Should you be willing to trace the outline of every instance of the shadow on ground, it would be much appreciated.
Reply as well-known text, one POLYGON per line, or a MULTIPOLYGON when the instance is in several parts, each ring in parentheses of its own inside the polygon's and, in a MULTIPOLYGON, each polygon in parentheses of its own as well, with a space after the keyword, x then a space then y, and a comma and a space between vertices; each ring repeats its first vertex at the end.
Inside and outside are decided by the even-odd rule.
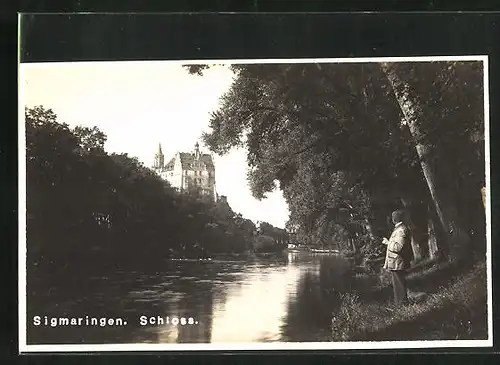
MULTIPOLYGON (((463 260, 455 263, 442 263, 426 261, 416 265, 408 270, 407 279, 408 292, 410 301, 417 302, 425 300, 426 295, 438 292, 442 287, 448 286, 452 280, 466 271, 473 267, 473 262, 463 260)), ((379 282, 374 286, 373 280, 368 280, 362 278, 358 281, 356 290, 360 300, 364 303, 382 303, 392 301, 393 295, 393 289, 389 278, 381 286, 379 282)), ((388 273, 381 274, 388 276, 388 273)))

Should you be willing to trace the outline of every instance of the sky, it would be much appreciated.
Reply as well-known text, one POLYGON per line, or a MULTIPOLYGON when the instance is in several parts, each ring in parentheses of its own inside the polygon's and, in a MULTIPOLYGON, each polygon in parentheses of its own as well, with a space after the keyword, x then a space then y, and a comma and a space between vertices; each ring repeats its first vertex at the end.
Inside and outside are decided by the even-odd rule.
MULTIPOLYGON (((234 74, 225 66, 214 66, 202 76, 191 75, 178 63, 156 61, 129 62, 87 62, 23 64, 20 71, 20 102, 29 108, 40 105, 55 112, 59 120, 73 127, 79 125, 96 126, 107 135, 106 150, 110 153, 126 153, 137 158, 147 166, 151 167, 160 142, 167 162, 177 152, 191 152, 198 140, 202 152, 210 153, 200 139, 201 133, 209 130, 210 113, 219 107, 219 98, 231 87, 234 74)), ((252 197, 246 178, 246 150, 234 148, 229 154, 222 156, 215 155, 217 194, 226 196, 233 210, 254 221, 265 221, 283 229, 290 213, 281 192, 277 190, 267 195, 266 199, 259 201, 252 197)))

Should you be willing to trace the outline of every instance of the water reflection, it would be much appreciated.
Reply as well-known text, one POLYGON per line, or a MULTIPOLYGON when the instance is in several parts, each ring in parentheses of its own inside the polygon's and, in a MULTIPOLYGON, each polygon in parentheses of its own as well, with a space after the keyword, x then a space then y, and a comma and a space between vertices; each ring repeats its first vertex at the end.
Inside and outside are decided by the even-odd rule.
POLYGON ((225 301, 216 306, 213 319, 212 336, 213 342, 255 342, 276 341, 280 340, 280 326, 284 318, 289 295, 296 289, 289 283, 294 283, 299 275, 299 269, 295 267, 261 267, 250 275, 246 276, 239 287, 230 288, 225 301))
POLYGON ((288 342, 318 342, 331 340, 331 321, 333 314, 340 305, 340 294, 350 290, 351 284, 350 270, 348 262, 336 256, 320 255, 312 260, 312 267, 303 271, 297 283, 296 295, 289 298, 286 319, 283 323, 282 328, 283 335, 282 340, 288 342))
POLYGON ((332 314, 339 305, 339 293, 350 290, 349 264, 340 257, 328 255, 313 255, 306 253, 290 253, 281 257, 251 259, 246 261, 214 260, 210 262, 172 261, 166 264, 164 270, 153 275, 135 272, 117 273, 113 276, 88 279, 87 285, 92 288, 85 297, 76 300, 66 291, 55 291, 52 301, 57 300, 58 306, 54 307, 37 295, 29 298, 28 318, 39 313, 54 316, 79 316, 92 313, 102 316, 121 316, 127 318, 127 326, 119 328, 115 327, 74 328, 64 327, 49 328, 33 327, 28 320, 28 343, 237 343, 283 341, 329 341, 332 314), (141 325, 141 318, 158 318, 191 317, 197 322, 191 325, 141 325))

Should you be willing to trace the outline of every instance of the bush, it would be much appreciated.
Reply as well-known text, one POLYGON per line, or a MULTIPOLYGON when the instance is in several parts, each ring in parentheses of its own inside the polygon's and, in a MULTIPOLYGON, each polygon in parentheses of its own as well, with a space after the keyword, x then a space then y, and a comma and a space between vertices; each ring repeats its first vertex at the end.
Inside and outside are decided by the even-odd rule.
POLYGON ((332 336, 334 341, 349 341, 351 334, 357 332, 359 328, 363 328, 363 309, 358 295, 351 293, 340 294, 341 304, 337 314, 334 315, 332 319, 332 336))
POLYGON ((358 242, 360 249, 360 253, 364 259, 376 259, 384 256, 386 247, 377 239, 372 239, 367 233, 358 238, 358 242))

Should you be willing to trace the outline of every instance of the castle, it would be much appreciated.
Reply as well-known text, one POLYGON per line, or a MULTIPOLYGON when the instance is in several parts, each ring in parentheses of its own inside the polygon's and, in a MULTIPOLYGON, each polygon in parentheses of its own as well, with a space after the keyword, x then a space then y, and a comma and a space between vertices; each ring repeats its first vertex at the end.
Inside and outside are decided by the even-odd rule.
POLYGON ((153 170, 157 173, 164 179, 168 181, 171 185, 180 191, 184 191, 192 189, 198 189, 201 194, 209 197, 215 201, 217 201, 216 187, 215 182, 215 166, 211 155, 200 153, 199 144, 196 142, 194 151, 192 153, 178 152, 166 165, 160 143, 158 151, 154 157, 153 170))

